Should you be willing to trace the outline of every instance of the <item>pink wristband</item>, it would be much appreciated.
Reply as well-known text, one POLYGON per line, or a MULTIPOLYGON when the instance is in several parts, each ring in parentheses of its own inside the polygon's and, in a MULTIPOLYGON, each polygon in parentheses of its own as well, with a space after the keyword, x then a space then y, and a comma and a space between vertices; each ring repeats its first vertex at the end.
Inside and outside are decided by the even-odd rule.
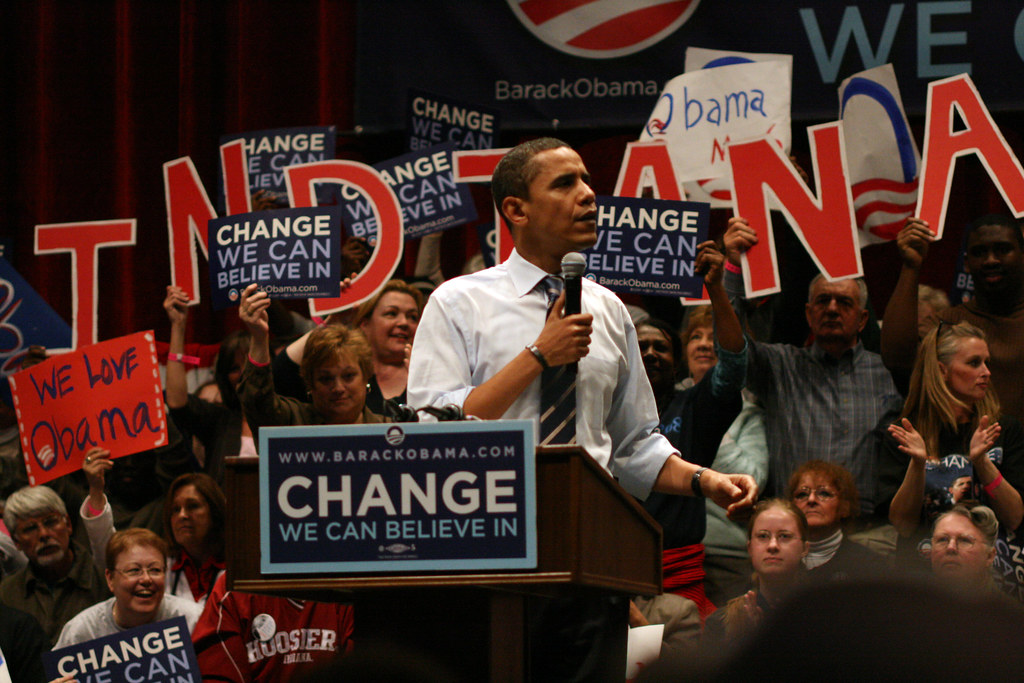
POLYGON ((178 353, 168 353, 168 361, 178 361, 190 365, 198 366, 202 360, 199 357, 191 356, 178 353))
POLYGON ((988 484, 984 485, 983 489, 987 495, 992 496, 996 488, 1002 483, 1004 478, 1001 472, 993 481, 988 484))
POLYGON ((734 264, 730 261, 726 260, 724 266, 725 270, 734 273, 739 274, 743 273, 740 267, 734 264))
POLYGON ((87 497, 86 502, 86 507, 91 517, 96 517, 102 514, 103 510, 96 510, 91 504, 87 497))
POLYGON ((255 361, 251 356, 252 355, 247 355, 247 360, 248 358, 249 363, 256 367, 266 367, 271 364, 268 362, 263 363, 255 361))

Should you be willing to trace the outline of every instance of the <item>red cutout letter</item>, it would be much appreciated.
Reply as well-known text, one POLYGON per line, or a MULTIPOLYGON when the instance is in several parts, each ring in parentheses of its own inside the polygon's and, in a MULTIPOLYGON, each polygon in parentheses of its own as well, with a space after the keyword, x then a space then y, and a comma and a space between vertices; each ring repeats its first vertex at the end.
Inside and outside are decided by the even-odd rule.
MULTIPOLYGON (((457 182, 477 182, 490 183, 495 168, 503 156, 508 152, 510 148, 503 149, 461 150, 453 153, 453 179, 457 182)), ((495 226, 496 245, 495 263, 501 263, 510 255, 514 245, 509 231, 496 206, 493 210, 493 215, 495 226)))
POLYGON ((339 182, 353 185, 365 194, 376 217, 378 226, 377 244, 366 267, 358 274, 351 287, 338 298, 309 300, 311 314, 321 316, 355 306, 370 298, 382 288, 400 261, 404 243, 404 225, 400 205, 394 192, 376 169, 358 162, 339 160, 327 160, 290 166, 285 169, 287 191, 294 207, 316 207, 314 184, 322 182, 339 182))
POLYGON ((252 212, 247 162, 243 139, 238 139, 220 146, 220 151, 223 183, 225 196, 225 208, 227 215, 252 212))
POLYGON ((776 143, 768 138, 732 144, 727 147, 733 175, 735 214, 746 218, 762 240, 759 246, 746 253, 743 263, 747 297, 779 292, 778 270, 767 202, 769 192, 777 199, 782 211, 819 269, 830 281, 862 275, 860 251, 844 153, 841 122, 833 122, 808 128, 815 177, 820 199, 814 197, 776 143))
POLYGON ((171 267, 171 284, 182 287, 190 299, 197 304, 200 300, 199 271, 195 238, 198 238, 205 259, 208 253, 207 222, 217 216, 190 158, 184 157, 163 165, 171 267))
POLYGON ((653 188, 655 197, 660 199, 681 201, 685 199, 682 195, 665 143, 660 141, 653 143, 632 142, 627 145, 614 193, 615 196, 632 197, 640 197, 642 192, 641 183, 645 171, 650 167, 654 182, 653 188))
POLYGON ((97 275, 98 250, 103 247, 136 245, 136 219, 37 225, 35 229, 35 254, 71 253, 72 313, 72 348, 97 343, 97 275), (82 307, 84 301, 89 308, 83 314, 82 307))
POLYGON ((993 120, 969 76, 961 75, 929 83, 925 142, 920 177, 920 188, 916 215, 928 222, 938 237, 942 236, 955 159, 966 154, 977 154, 1007 204, 1017 218, 1024 216, 1024 171, 993 120), (954 106, 960 114, 966 129, 954 133, 954 106))

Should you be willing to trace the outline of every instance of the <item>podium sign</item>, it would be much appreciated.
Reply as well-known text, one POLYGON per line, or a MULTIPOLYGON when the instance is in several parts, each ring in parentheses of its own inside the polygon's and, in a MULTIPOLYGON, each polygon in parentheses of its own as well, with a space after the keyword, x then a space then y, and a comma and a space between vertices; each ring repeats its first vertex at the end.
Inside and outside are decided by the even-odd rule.
POLYGON ((409 423, 262 428, 260 434, 261 572, 267 574, 384 572, 433 570, 524 569, 537 567, 537 542, 534 428, 532 420, 424 423, 409 423))

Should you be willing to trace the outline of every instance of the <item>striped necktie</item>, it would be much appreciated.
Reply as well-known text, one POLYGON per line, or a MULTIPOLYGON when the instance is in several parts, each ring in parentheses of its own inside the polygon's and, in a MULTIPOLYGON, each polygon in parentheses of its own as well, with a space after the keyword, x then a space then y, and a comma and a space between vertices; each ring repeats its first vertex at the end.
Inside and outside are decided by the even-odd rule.
MULTIPOLYGON (((541 377, 541 395, 540 410, 541 434, 540 445, 561 444, 571 444, 576 442, 575 418, 576 414, 576 394, 575 390, 577 370, 577 363, 572 363, 551 367, 543 370, 541 377)), ((561 292, 564 284, 560 277, 548 276, 540 284, 546 293, 549 311, 561 292)))

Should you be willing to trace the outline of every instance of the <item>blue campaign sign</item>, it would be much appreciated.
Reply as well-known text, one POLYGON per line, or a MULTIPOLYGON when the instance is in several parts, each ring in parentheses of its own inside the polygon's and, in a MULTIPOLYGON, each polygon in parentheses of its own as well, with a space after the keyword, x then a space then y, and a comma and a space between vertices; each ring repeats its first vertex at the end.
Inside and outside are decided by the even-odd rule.
MULTIPOLYGON (((286 191, 284 169, 288 166, 326 160, 335 158, 336 142, 336 126, 307 126, 253 131, 236 134, 221 136, 220 145, 239 139, 244 139, 250 188, 251 194, 263 189, 276 195, 276 204, 283 208, 290 206, 286 191)), ((318 205, 335 203, 335 186, 331 184, 318 184, 317 189, 318 205)), ((221 173, 219 183, 220 205, 222 213, 224 208, 223 173, 221 173)))
POLYGON ((70 349, 72 342, 72 332, 70 327, 4 258, 0 258, 0 398, 11 405, 11 391, 6 378, 20 369, 20 365, 30 345, 40 345, 50 349, 70 349))
POLYGON ((441 96, 410 88, 408 103, 408 146, 410 150, 419 150, 448 142, 452 143, 459 149, 495 149, 500 122, 500 111, 497 109, 464 103, 441 96))
POLYGON ((534 425, 530 420, 262 428, 260 434, 261 572, 266 573, 343 573, 436 570, 521 569, 537 567, 534 425))
POLYGON ((214 308, 220 310, 237 303, 242 290, 250 283, 257 283, 274 298, 323 298, 340 296, 340 281, 341 207, 326 206, 256 212, 213 219, 208 222, 210 279, 214 308))
POLYGON ((47 681, 71 674, 79 681, 142 683, 171 683, 202 680, 186 619, 182 616, 126 630, 118 633, 57 650, 42 653, 47 681))
MULTIPOLYGON (((405 238, 414 239, 477 219, 477 214, 468 183, 455 183, 452 168, 452 153, 457 148, 451 142, 400 156, 374 165, 397 196, 402 210, 405 238)), ((350 235, 375 240, 377 232, 377 226, 367 198, 350 188, 342 188, 341 192, 345 213, 345 225, 350 235)))
POLYGON ((587 277, 615 291, 664 296, 701 297, 703 279, 693 271, 698 245, 707 239, 711 207, 707 203, 606 196, 597 196, 598 219, 597 232, 598 240, 594 247, 584 252, 587 258, 587 277))

